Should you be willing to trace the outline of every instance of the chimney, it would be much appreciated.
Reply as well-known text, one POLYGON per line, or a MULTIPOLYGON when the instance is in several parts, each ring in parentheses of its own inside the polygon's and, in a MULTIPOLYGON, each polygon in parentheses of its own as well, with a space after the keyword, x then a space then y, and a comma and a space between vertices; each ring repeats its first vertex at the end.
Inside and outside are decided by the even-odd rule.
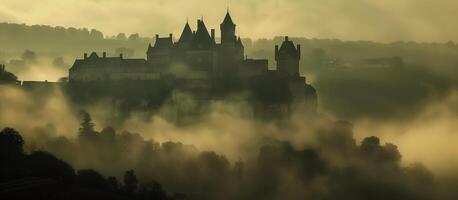
POLYGON ((214 42, 215 40, 215 29, 211 29, 211 37, 214 42))
POLYGON ((278 55, 279 47, 278 45, 275 45, 275 59, 277 60, 278 59, 278 55))
POLYGON ((103 58, 106 58, 106 52, 103 52, 103 58))
POLYGON ((201 29, 203 24, 203 20, 198 20, 198 22, 197 29, 201 29))
POLYGON ((87 59, 87 53, 84 53, 84 59, 87 59))
POLYGON ((301 56, 301 45, 299 44, 297 44, 297 50, 299 59, 301 56))
POLYGON ((122 60, 123 58, 123 54, 121 52, 120 57, 122 60))
POLYGON ((289 37, 287 36, 285 36, 285 41, 289 41, 289 37))

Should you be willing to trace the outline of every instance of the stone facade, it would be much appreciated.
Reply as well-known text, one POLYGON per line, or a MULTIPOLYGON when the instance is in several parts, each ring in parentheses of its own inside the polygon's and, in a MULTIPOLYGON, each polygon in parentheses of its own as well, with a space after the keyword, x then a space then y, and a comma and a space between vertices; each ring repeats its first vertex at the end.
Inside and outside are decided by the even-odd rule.
POLYGON ((187 22, 184 27, 181 35, 178 40, 174 41, 172 33, 166 37, 156 35, 154 45, 149 44, 146 53, 146 59, 124 59, 122 55, 115 57, 107 57, 105 53, 100 57, 94 52, 89 55, 85 54, 83 59, 77 59, 69 71, 69 83, 74 85, 80 83, 87 84, 92 82, 137 81, 142 84, 149 80, 148 87, 153 87, 156 83, 165 82, 169 85, 173 85, 174 89, 190 91, 197 96, 199 102, 206 102, 223 98, 220 91, 230 91, 237 86, 239 91, 247 90, 252 92, 257 99, 252 104, 257 113, 288 113, 298 105, 305 105, 315 111, 317 99, 315 89, 306 83, 305 77, 301 77, 299 71, 299 63, 301 56, 300 44, 296 46, 287 36, 280 46, 275 46, 275 58, 277 65, 277 70, 268 70, 268 59, 250 59, 244 55, 244 47, 240 38, 236 34, 236 26, 228 12, 220 26, 221 36, 221 42, 217 43, 215 39, 215 29, 208 30, 203 19, 197 20, 197 30, 193 31, 187 22))
MULTIPOLYGON (((69 71, 69 81, 78 81, 115 80, 155 80, 160 78, 165 75, 170 75, 185 78, 188 74, 190 79, 201 78, 216 78, 230 75, 244 77, 259 76, 268 71, 268 63, 267 59, 249 59, 244 56, 244 47, 240 38, 235 34, 236 26, 228 12, 220 26, 221 36, 221 43, 216 43, 215 38, 215 30, 208 31, 203 19, 197 20, 197 30, 193 31, 187 22, 178 41, 174 42, 172 34, 166 37, 160 37, 156 35, 155 43, 148 45, 146 59, 124 59, 121 54, 119 57, 107 57, 105 52, 102 57, 93 52, 89 56, 86 53, 83 59, 77 59, 72 67, 69 71), (194 73, 179 74, 180 70, 194 73)), ((295 54, 301 54, 296 52, 291 51, 295 48, 291 41, 286 40, 279 50, 279 60, 276 61, 279 65, 279 71, 284 71, 290 73, 295 76, 299 76, 298 67, 299 57, 295 54), (294 65, 290 68, 287 68, 289 64, 294 65), (295 56, 289 56, 292 52, 295 56)))

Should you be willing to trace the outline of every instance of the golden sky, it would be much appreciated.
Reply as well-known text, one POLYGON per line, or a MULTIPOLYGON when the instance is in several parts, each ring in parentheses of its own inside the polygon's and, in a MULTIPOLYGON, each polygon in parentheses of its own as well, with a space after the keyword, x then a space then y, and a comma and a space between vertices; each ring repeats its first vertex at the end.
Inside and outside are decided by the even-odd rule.
POLYGON ((237 25, 238 32, 242 37, 263 38, 269 38, 280 35, 302 36, 312 38, 335 38, 349 40, 373 40, 389 42, 399 40, 436 41, 458 40, 458 24, 454 21, 458 16, 458 0, 452 0, 128 0, 2 0, 0 6, 0 21, 31 24, 40 24, 95 28, 111 35, 119 32, 134 33, 151 36, 157 33, 164 34, 171 32, 179 34, 188 16, 192 26, 195 27, 195 20, 203 16, 208 28, 218 28, 228 6, 237 25))

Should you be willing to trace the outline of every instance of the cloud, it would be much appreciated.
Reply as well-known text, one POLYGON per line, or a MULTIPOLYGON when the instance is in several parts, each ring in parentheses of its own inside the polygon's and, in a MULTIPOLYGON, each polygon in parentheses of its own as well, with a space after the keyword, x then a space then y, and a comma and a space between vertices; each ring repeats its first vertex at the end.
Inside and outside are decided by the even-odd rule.
POLYGON ((458 123, 458 94, 457 90, 452 90, 451 94, 447 97, 438 101, 431 102, 425 106, 424 110, 418 114, 411 120, 400 122, 384 122, 372 120, 361 120, 355 123, 355 133, 357 138, 362 138, 368 133, 374 134, 394 143, 399 145, 400 150, 403 154, 403 159, 406 163, 421 162, 436 173, 440 175, 449 174, 454 174, 458 173, 456 170, 458 166, 458 160, 455 155, 458 154, 458 131, 458 123))
MULTIPOLYGON (((194 24, 194 20, 203 16, 209 27, 218 28, 228 6, 238 27, 238 31, 243 37, 262 38, 270 38, 277 35, 287 35, 326 38, 334 38, 356 40, 372 40, 385 41, 404 40, 437 41, 458 40, 456 33, 458 29, 449 19, 457 18, 457 14, 453 9, 458 3, 452 0, 406 0, 402 1, 390 0, 381 1, 375 0, 326 0, 320 1, 304 0, 235 0, 231 1, 197 0, 156 1, 140 0, 133 1, 113 0, 89 0, 85 1, 71 0, 62 1, 54 0, 35 1, 31 0, 3 0, 0 9, 12 16, 16 21, 31 24, 44 24, 96 28, 110 34, 115 34, 119 32, 134 33, 150 36, 157 33, 164 34, 172 33, 179 34, 187 17, 194 24)), ((2 20, 12 20, 10 16, 2 20)))

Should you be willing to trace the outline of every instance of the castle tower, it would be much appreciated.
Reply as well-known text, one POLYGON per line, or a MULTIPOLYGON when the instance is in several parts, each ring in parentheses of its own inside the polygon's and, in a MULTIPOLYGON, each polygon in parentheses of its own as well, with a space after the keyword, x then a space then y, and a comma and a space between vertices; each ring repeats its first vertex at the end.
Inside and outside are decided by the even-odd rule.
POLYGON ((173 45, 173 35, 171 34, 170 33, 168 37, 159 37, 159 35, 156 35, 156 38, 154 46, 149 45, 147 51, 147 61, 154 66, 165 66, 170 63, 171 57, 171 52, 173 45))
POLYGON ((214 40, 212 38, 209 33, 207 28, 202 18, 201 20, 197 20, 197 29, 194 35, 194 37, 192 43, 192 48, 197 49, 207 50, 213 48, 215 44, 214 40))
POLYGON ((189 43, 191 42, 193 38, 193 34, 188 22, 189 21, 187 21, 180 37, 178 42, 181 43, 189 43))
POLYGON ((221 25, 220 24, 221 36, 221 42, 222 44, 229 43, 235 43, 236 41, 236 36, 235 34, 236 26, 232 20, 231 16, 230 15, 228 10, 227 13, 221 25))
POLYGON ((215 49, 216 45, 214 40, 208 31, 204 22, 202 18, 201 20, 197 20, 197 30, 193 34, 193 38, 189 49, 186 53, 186 63, 190 66, 195 70, 202 71, 213 71, 216 66, 216 53, 215 49))
POLYGON ((275 59, 277 63, 277 70, 281 72, 287 73, 289 76, 294 77, 299 77, 299 63, 301 55, 301 52, 300 45, 297 45, 297 47, 295 47, 293 42, 289 40, 288 36, 286 36, 285 39, 280 47, 280 49, 278 45, 275 46, 275 59))

